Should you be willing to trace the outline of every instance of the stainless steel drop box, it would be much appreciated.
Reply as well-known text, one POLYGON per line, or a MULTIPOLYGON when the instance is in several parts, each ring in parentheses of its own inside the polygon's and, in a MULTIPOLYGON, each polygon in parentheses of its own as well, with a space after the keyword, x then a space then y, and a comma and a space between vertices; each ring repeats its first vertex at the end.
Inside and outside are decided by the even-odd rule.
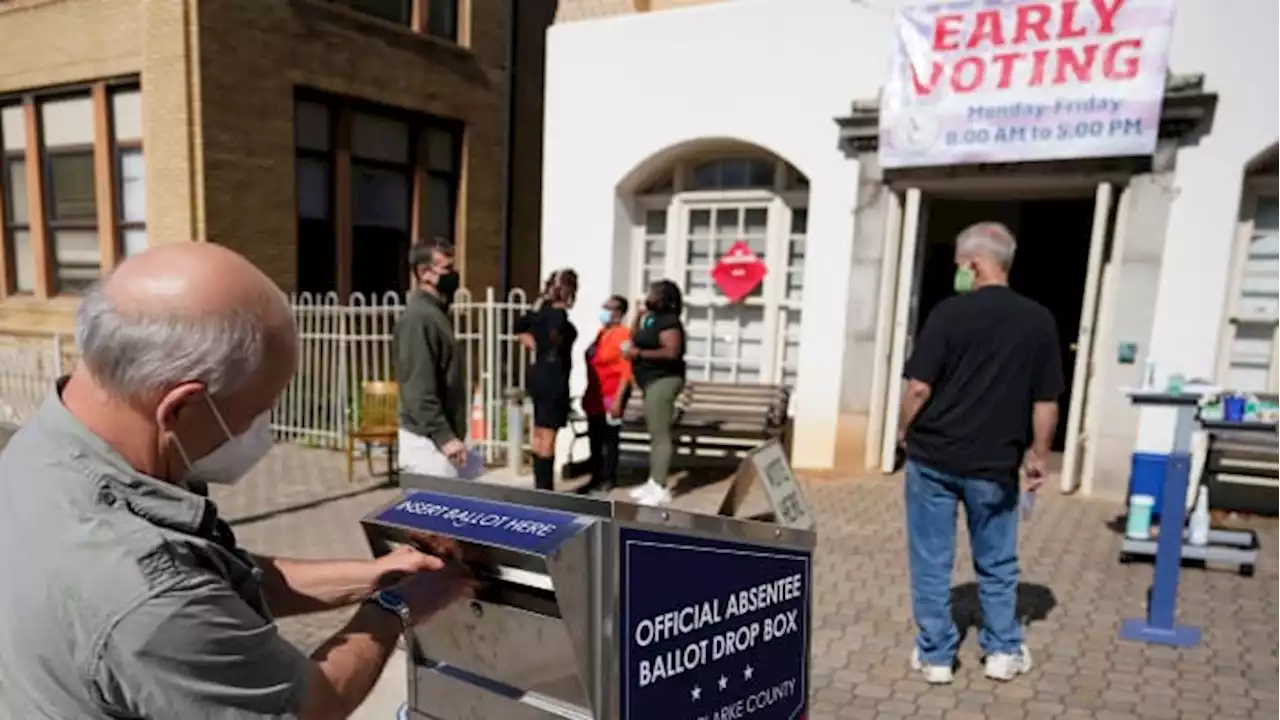
POLYGON ((399 544, 412 544, 435 552, 454 552, 482 581, 474 599, 458 603, 407 635, 409 715, 414 720, 513 720, 555 718, 614 720, 726 720, 736 718, 796 720, 806 713, 808 689, 812 532, 756 522, 465 481, 402 475, 404 496, 367 516, 362 523, 375 554, 382 555, 399 544))

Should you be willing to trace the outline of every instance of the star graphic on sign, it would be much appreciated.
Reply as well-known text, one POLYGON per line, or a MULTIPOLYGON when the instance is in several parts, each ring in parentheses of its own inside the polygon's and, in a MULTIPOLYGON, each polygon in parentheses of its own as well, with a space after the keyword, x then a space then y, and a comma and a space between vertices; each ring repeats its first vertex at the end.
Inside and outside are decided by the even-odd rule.
POLYGON ((728 682, 728 678, 722 674, 719 678, 718 682, 718 686, 720 691, 724 691, 727 687, 728 682))
POLYGON ((691 694, 692 701, 696 701, 700 699, 702 692, 700 686, 695 685, 692 689, 691 694))
POLYGON ((754 672, 753 666, 748 665, 743 669, 743 674, 744 680, 749 681, 752 679, 754 672))

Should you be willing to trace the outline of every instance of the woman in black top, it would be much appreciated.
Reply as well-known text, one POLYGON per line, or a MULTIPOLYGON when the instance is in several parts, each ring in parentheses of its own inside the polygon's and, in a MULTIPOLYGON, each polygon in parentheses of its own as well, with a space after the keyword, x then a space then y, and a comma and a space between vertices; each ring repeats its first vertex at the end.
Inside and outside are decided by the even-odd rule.
POLYGON ((571 268, 555 271, 548 279, 542 295, 533 312, 522 317, 516 323, 515 330, 521 341, 534 354, 526 385, 534 406, 532 444, 535 487, 544 490, 554 490, 554 462, 555 438, 558 430, 566 425, 570 409, 569 382, 572 349, 577 337, 577 330, 568 318, 567 310, 572 307, 577 292, 577 275, 571 268))
POLYGON ((672 281, 660 280, 651 286, 645 300, 646 313, 639 317, 626 355, 631 360, 633 380, 643 393, 646 426, 650 437, 650 473, 648 481, 630 493, 633 499, 645 505, 662 505, 671 501, 672 495, 667 485, 674 448, 671 431, 674 418, 676 401, 684 387, 686 370, 685 359, 686 334, 681 321, 682 297, 679 289, 672 281))

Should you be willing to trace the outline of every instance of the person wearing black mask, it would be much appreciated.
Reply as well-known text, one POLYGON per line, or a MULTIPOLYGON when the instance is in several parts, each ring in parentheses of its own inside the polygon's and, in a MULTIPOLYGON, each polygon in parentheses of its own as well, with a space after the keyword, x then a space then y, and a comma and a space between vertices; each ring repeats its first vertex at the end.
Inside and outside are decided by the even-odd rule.
POLYGON ((632 492, 631 496, 636 502, 647 505, 665 505, 671 501, 672 495, 667 485, 674 448, 672 432, 676 400, 684 388, 686 369, 685 359, 686 335, 680 317, 682 313, 682 294, 672 281, 662 280, 652 284, 645 300, 645 314, 638 318, 631 345, 624 352, 631 362, 634 381, 642 392, 647 431, 650 436, 650 473, 648 481, 632 492))
POLYGON ((463 374, 463 356, 455 337, 449 308, 459 287, 459 277, 455 269, 455 251, 448 241, 438 239, 418 243, 409 251, 409 264, 417 287, 409 295, 404 312, 395 328, 396 374, 399 390, 398 407, 399 423, 397 464, 403 472, 439 477, 456 478, 467 460, 467 449, 464 443, 469 411, 463 374))
POLYGON ((570 410, 569 379, 572 364, 571 353, 577 338, 577 330, 568 317, 567 311, 573 306, 577 290, 577 275, 571 268, 554 271, 546 282, 541 298, 533 311, 517 320, 514 330, 533 356, 528 378, 528 390, 534 406, 533 429, 531 439, 535 488, 542 490, 554 490, 554 456, 556 435, 567 423, 570 410))

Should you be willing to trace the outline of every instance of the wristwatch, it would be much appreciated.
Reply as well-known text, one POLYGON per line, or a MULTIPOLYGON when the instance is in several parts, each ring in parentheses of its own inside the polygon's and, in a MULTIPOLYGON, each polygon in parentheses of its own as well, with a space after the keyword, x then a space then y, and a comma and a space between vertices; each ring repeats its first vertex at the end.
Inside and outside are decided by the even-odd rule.
POLYGON ((382 609, 395 615, 401 622, 406 630, 411 626, 411 618, 410 609, 407 603, 401 595, 393 590, 382 590, 370 596, 366 601, 382 609))

